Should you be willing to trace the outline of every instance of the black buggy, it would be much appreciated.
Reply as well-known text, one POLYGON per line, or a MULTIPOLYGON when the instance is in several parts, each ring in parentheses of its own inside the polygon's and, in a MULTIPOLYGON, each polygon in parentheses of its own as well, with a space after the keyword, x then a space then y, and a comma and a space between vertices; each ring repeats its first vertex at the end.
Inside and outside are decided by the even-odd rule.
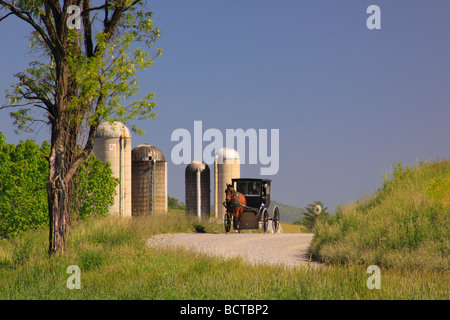
MULTIPOLYGON (((260 222, 262 225, 263 232, 267 232, 269 219, 272 221, 272 229, 275 234, 279 231, 280 221, 280 214, 278 206, 273 207, 272 217, 269 217, 268 209, 270 205, 270 197, 271 179, 241 178, 239 179, 232 179, 232 185, 236 191, 244 195, 246 202, 240 221, 239 229, 259 229, 260 222)), ((225 225, 231 225, 231 221, 227 221, 225 217, 225 225)))

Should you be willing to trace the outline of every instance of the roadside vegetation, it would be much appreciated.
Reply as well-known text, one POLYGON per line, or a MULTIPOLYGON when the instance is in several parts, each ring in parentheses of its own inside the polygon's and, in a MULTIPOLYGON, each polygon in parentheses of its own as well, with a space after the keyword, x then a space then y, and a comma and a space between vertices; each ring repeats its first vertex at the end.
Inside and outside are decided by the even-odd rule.
POLYGON ((416 270, 406 274, 396 268, 382 269, 381 279, 381 290, 369 290, 366 285, 367 277, 366 266, 355 265, 349 266, 338 265, 314 267, 291 268, 262 265, 252 266, 239 259, 226 260, 188 252, 178 249, 160 249, 150 248, 145 245, 147 239, 153 235, 161 233, 195 232, 200 224, 208 232, 223 232, 223 225, 213 220, 200 222, 195 218, 186 217, 183 211, 171 210, 167 216, 143 217, 128 219, 96 216, 86 220, 79 220, 72 226, 65 255, 56 255, 49 258, 46 246, 48 234, 45 230, 30 231, 19 237, 0 242, 0 299, 231 299, 323 299, 448 299, 448 284, 443 277, 446 273, 430 270, 416 270), (67 281, 71 275, 66 269, 72 265, 79 265, 81 273, 81 289, 67 289, 67 281))
MULTIPOLYGON (((28 231, 43 228, 48 228, 48 203, 46 187, 49 172, 49 168, 47 159, 50 154, 50 144, 45 140, 40 147, 33 139, 22 141, 16 145, 7 143, 4 136, 0 131, 0 239, 16 237, 28 231)), ((70 220, 85 219, 92 215, 104 215, 108 213, 108 208, 113 202, 113 197, 118 180, 113 177, 109 164, 106 165, 91 153, 88 158, 81 164, 74 177, 73 186, 73 193, 76 199, 72 204, 70 220)))
POLYGON ((335 216, 325 221, 319 221, 315 230, 315 235, 310 248, 311 255, 316 260, 327 264, 350 265, 377 265, 384 268, 396 269, 433 270, 442 272, 448 287, 450 258, 450 159, 437 162, 421 163, 417 166, 406 166, 399 163, 395 164, 391 176, 386 177, 378 192, 371 196, 339 207, 335 216))

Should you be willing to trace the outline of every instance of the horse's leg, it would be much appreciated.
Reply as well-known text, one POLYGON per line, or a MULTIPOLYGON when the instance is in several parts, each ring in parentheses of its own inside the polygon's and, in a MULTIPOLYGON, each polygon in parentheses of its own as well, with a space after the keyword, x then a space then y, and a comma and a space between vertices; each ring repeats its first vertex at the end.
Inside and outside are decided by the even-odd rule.
POLYGON ((236 209, 235 215, 235 219, 234 222, 235 220, 234 228, 236 233, 240 232, 239 231, 238 222, 238 213, 236 209))
POLYGON ((236 211, 236 217, 237 231, 235 231, 240 233, 241 232, 240 227, 240 225, 241 211, 239 207, 236 211))
POLYGON ((241 203, 241 206, 236 209, 237 221, 238 230, 239 234, 241 232, 240 227, 240 222, 244 209, 245 203, 246 205, 245 197, 240 194, 240 198, 238 198, 241 203))

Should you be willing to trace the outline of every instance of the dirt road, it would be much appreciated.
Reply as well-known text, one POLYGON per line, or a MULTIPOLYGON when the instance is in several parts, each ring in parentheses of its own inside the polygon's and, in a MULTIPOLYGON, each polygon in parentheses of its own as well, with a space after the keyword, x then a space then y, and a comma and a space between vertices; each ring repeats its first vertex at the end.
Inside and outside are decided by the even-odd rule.
POLYGON ((173 247, 180 247, 214 256, 221 256, 227 258, 240 256, 246 261, 253 264, 263 263, 272 264, 279 264, 288 266, 317 265, 308 261, 307 251, 309 244, 314 234, 286 233, 272 234, 252 233, 212 234, 194 233, 196 234, 167 234, 157 235, 147 240, 147 245, 154 247, 166 246, 173 247))

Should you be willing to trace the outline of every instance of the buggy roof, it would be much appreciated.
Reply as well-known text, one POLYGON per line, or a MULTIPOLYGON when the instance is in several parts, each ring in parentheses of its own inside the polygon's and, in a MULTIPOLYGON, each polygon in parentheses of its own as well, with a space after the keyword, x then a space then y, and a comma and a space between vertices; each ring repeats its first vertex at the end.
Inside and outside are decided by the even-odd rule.
POLYGON ((251 178, 236 178, 232 179, 233 183, 235 180, 236 182, 243 181, 252 181, 256 182, 269 183, 269 185, 272 180, 270 179, 251 178))

